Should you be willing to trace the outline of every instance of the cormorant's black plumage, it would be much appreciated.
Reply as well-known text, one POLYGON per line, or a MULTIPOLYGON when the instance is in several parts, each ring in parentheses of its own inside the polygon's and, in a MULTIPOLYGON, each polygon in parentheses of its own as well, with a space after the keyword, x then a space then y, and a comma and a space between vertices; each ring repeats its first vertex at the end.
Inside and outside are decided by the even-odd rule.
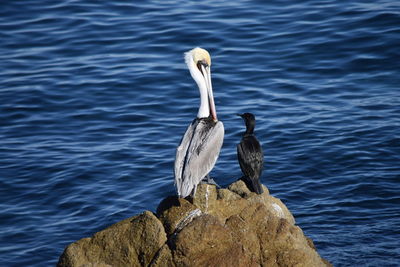
POLYGON ((246 127, 246 131, 243 136, 241 142, 237 146, 237 150, 238 160, 242 171, 244 175, 243 178, 250 190, 259 194, 263 193, 263 189, 259 180, 262 172, 264 161, 263 153, 262 148, 258 140, 254 135, 255 122, 255 118, 253 114, 249 113, 242 114, 237 114, 245 120, 246 127))

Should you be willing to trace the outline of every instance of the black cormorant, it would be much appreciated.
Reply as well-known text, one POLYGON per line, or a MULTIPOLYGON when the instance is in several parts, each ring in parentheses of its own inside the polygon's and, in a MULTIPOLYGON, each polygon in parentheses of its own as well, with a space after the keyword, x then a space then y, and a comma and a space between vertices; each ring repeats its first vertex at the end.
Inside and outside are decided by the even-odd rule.
POLYGON ((260 178, 262 171, 264 162, 264 158, 262 148, 259 142, 254 134, 255 122, 255 116, 250 113, 245 113, 243 114, 237 114, 244 119, 246 126, 246 130, 242 138, 241 142, 237 146, 237 150, 238 160, 242 171, 244 175, 242 178, 245 182, 251 191, 255 192, 258 194, 264 193, 260 182, 260 178))

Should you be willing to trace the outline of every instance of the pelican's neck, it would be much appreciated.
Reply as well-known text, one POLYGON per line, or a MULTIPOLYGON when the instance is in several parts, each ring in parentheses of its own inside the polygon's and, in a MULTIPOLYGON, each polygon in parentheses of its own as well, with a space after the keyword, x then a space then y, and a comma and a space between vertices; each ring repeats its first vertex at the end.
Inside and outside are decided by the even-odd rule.
POLYGON ((210 113, 210 109, 209 105, 208 94, 205 79, 196 66, 193 60, 192 56, 190 52, 188 52, 185 56, 185 60, 188 67, 190 71, 192 77, 195 81, 198 86, 200 94, 200 105, 197 116, 199 118, 205 118, 209 117, 210 113))
POLYGON ((209 103, 208 98, 207 88, 203 85, 198 83, 199 90, 200 94, 200 105, 197 116, 199 118, 205 118, 209 117, 210 113, 209 103))

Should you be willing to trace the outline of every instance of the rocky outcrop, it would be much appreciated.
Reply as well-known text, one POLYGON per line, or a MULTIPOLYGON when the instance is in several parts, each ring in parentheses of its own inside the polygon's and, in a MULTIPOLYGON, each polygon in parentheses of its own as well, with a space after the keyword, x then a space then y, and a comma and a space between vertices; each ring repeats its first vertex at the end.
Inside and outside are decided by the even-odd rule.
POLYGON ((243 181, 237 181, 225 189, 218 189, 212 185, 200 185, 194 198, 189 200, 175 197, 168 197, 161 202, 155 214, 148 211, 115 224, 89 238, 85 238, 69 245, 59 259, 58 266, 62 267, 77 266, 308 266, 330 266, 329 262, 321 258, 316 251, 311 239, 305 237, 301 229, 295 225, 295 221, 291 213, 280 200, 270 195, 267 188, 263 185, 264 193, 259 195, 249 191, 243 181))

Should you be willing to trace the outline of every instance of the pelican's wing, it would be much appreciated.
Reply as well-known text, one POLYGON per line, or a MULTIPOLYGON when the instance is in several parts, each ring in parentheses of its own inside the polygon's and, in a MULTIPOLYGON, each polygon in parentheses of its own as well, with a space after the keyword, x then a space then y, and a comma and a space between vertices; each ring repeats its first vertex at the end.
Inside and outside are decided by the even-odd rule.
POLYGON ((180 143, 176 150, 176 154, 174 166, 175 180, 175 185, 178 190, 178 195, 180 195, 180 190, 182 182, 182 175, 183 169, 185 162, 185 158, 191 141, 193 136, 194 130, 195 129, 197 124, 197 120, 194 120, 188 127, 185 133, 182 138, 180 143))
POLYGON ((219 155, 222 146, 224 135, 224 128, 223 123, 219 121, 210 127, 210 124, 203 121, 200 121, 194 132, 191 143, 190 143, 185 161, 182 178, 181 192, 182 196, 186 196, 190 194, 193 189, 196 188, 199 183, 213 168, 219 155))
POLYGON ((257 139, 253 136, 247 136, 242 139, 241 143, 237 145, 237 150, 238 160, 241 168, 244 175, 251 179, 259 178, 261 174, 264 162, 263 153, 262 149, 257 139))

